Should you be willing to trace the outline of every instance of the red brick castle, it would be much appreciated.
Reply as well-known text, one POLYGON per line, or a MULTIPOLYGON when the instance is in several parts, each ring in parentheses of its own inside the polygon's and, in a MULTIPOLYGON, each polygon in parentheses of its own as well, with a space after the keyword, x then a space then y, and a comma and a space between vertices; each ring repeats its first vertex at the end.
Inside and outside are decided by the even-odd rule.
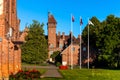
POLYGON ((72 64, 77 65, 79 62, 79 46, 80 36, 77 38, 76 39, 73 35, 72 42, 73 40, 73 44, 71 44, 71 32, 70 35, 65 35, 64 31, 61 36, 60 32, 59 31, 57 35, 56 32, 56 25, 57 23, 54 17, 54 16, 49 13, 48 16, 48 25, 47 23, 48 27, 48 41, 49 49, 48 47, 49 51, 48 54, 50 59, 50 55, 53 54, 54 51, 60 51, 62 55, 62 63, 67 65, 71 65, 71 61, 72 62, 73 62, 72 64), (74 56, 72 59, 71 56, 74 56))
MULTIPOLYGON (((48 56, 49 54, 48 58, 50 59, 50 55, 53 54, 54 51, 58 51, 62 52, 60 53, 62 57, 62 64, 65 65, 79 65, 80 63, 80 34, 76 39, 73 34, 72 36, 72 34, 71 31, 69 35, 65 35, 64 31, 61 35, 59 31, 57 35, 56 32, 56 27, 57 23, 54 17, 54 16, 49 13, 48 14, 48 24, 47 22, 48 28, 48 51, 49 49, 48 56), (72 40, 72 45, 71 43, 72 40)), ((82 64, 86 64, 88 62, 87 55, 87 47, 82 40, 81 52, 82 50, 82 57, 81 55, 82 59, 82 64)), ((95 57, 93 53, 94 53, 93 50, 90 49, 90 57, 89 61, 92 62, 94 57, 95 57)))
MULTIPOLYGON (((3 80, 8 80, 11 73, 17 73, 20 69, 21 71, 21 53, 20 44, 21 44, 25 41, 25 37, 27 34, 28 30, 26 27, 25 29, 22 33, 20 32, 19 27, 20 21, 17 16, 16 4, 16 0, 0 0, 0 80, 5 79, 3 80)), ((62 64, 67 65, 72 65, 70 64, 77 65, 79 64, 79 60, 80 56, 79 57, 80 45, 79 47, 80 36, 78 36, 78 38, 76 38, 73 36, 72 40, 73 42, 71 45, 71 37, 72 33, 68 34, 70 35, 65 35, 65 33, 60 34, 60 32, 59 31, 57 35, 56 32, 56 27, 57 23, 53 15, 49 14, 48 15, 48 24, 47 22, 48 28, 48 57, 50 60, 50 55, 53 54, 54 51, 60 51, 62 56, 62 64)), ((84 57, 87 51, 86 47, 84 44, 82 47, 82 53, 83 57, 84 57)), ((85 61, 84 58, 83 61, 85 61)))
POLYGON ((21 68, 21 52, 20 45, 22 42, 20 38, 20 34, 19 27, 20 21, 17 16, 16 5, 16 0, 0 0, 0 80, 5 79, 3 80, 7 80, 9 76, 11 73, 15 73, 19 71, 21 68))

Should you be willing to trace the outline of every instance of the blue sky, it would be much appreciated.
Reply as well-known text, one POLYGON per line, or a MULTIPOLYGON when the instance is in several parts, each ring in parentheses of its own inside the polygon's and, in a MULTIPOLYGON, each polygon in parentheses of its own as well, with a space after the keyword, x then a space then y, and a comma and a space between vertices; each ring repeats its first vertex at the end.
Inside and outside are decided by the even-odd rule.
POLYGON ((57 29, 56 34, 59 30, 62 34, 62 32, 65 32, 65 34, 69 34, 69 33, 71 29, 71 14, 73 14, 75 18, 75 21, 73 25, 73 32, 76 37, 80 34, 80 16, 81 16, 83 20, 82 31, 87 24, 88 18, 95 16, 101 21, 105 20, 107 15, 113 14, 118 17, 120 17, 120 0, 17 0, 17 11, 18 17, 21 21, 20 26, 20 30, 23 30, 25 27, 25 25, 33 23, 32 22, 32 20, 38 20, 41 24, 42 22, 46 25, 44 26, 45 34, 47 34, 47 25, 48 15, 48 11, 52 13, 54 16, 57 22, 57 29))

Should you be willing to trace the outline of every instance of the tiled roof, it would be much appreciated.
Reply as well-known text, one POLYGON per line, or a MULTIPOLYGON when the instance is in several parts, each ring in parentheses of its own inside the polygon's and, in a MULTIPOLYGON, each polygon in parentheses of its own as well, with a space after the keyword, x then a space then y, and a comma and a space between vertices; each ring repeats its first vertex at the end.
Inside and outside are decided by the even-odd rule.
POLYGON ((57 23, 54 17, 52 16, 54 15, 49 14, 48 19, 48 23, 57 23))

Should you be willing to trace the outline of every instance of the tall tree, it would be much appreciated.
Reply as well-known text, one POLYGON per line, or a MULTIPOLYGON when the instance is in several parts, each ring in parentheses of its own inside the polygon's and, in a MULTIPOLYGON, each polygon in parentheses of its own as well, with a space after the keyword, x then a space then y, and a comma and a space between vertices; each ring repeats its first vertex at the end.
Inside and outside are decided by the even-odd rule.
MULTIPOLYGON (((120 47, 120 18, 113 16, 115 15, 110 15, 108 16, 107 16, 106 20, 105 20, 101 22, 95 17, 92 17, 91 20, 94 24, 96 26, 92 27, 90 25, 90 45, 92 46, 89 46, 97 50, 96 56, 97 55, 98 55, 97 60, 98 58, 98 62, 99 60, 101 64, 102 62, 102 66, 117 67, 118 65, 118 64, 120 57, 120 52, 119 47, 120 49, 119 45, 120 47)), ((87 25, 86 27, 83 31, 83 38, 85 42, 86 40, 85 44, 87 41, 87 25)))
POLYGON ((120 29, 119 28, 119 24, 118 26, 119 22, 119 18, 118 18, 113 15, 108 15, 110 16, 107 16, 106 20, 101 23, 103 27, 102 31, 101 29, 101 34, 99 34, 99 38, 101 38, 101 40, 97 42, 100 44, 97 46, 101 46, 102 55, 101 53, 99 56, 99 60, 101 60, 105 62, 106 62, 107 66, 112 67, 116 67, 120 66, 116 63, 118 63, 118 58, 117 60, 118 55, 118 51, 115 50, 119 48, 115 47, 120 43, 120 35, 118 34, 120 29))
POLYGON ((45 39, 43 27, 44 26, 43 22, 41 25, 38 21, 33 20, 33 22, 31 25, 30 23, 29 30, 28 34, 25 39, 27 41, 21 46, 22 52, 22 61, 26 63, 38 63, 36 62, 40 63, 44 63, 42 62, 46 61, 47 57, 47 40, 45 39))

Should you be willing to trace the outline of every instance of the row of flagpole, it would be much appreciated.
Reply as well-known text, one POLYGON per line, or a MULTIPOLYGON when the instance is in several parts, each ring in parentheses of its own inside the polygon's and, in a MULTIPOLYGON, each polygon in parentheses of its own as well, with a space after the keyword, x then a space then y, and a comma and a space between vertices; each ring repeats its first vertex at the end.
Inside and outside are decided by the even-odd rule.
POLYGON ((72 39, 73 35, 72 37, 73 33, 73 26, 74 18, 71 13, 71 56, 70 54, 71 58, 71 61, 70 59, 71 63, 71 69, 73 69, 73 50, 72 52, 73 46, 73 40, 72 39))
MULTIPOLYGON (((73 25, 74 21, 74 17, 71 13, 71 56, 70 54, 71 58, 71 61, 70 59, 71 63, 71 69, 73 69, 73 43, 72 39, 73 35, 73 25)), ((82 46, 81 48, 82 44, 82 36, 81 38, 82 34, 82 26, 83 22, 82 21, 82 17, 80 17, 80 55, 79 53, 80 57, 80 68, 81 70, 82 60, 82 56, 81 58, 82 50, 82 46)), ((87 58, 88 62, 87 65, 89 70, 89 25, 93 25, 94 27, 94 25, 88 18, 88 54, 87 58)))
POLYGON ((82 36, 81 38, 82 34, 81 36, 82 32, 81 28, 83 23, 82 20, 82 18, 80 16, 80 70, 81 68, 81 63, 82 65, 81 60, 81 54, 82 52, 81 47, 82 49, 81 45, 82 41, 81 42, 82 38, 82 36))

